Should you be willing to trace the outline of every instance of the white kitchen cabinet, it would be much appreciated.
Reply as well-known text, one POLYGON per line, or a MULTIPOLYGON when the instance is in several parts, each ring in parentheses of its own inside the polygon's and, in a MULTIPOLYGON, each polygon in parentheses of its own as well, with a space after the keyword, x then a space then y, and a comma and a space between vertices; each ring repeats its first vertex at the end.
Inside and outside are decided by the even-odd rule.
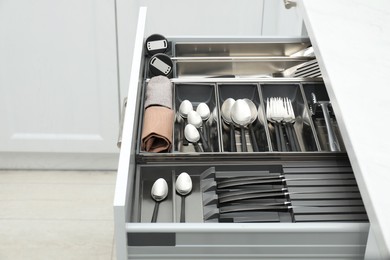
POLYGON ((116 169, 118 153, 116 142, 119 126, 119 112, 120 108, 117 67, 115 13, 115 1, 107 0, 61 0, 57 1, 43 0, 32 1, 22 0, 9 1, 5 0, 0 2, 0 115, 2 123, 0 129, 0 168, 95 168, 116 169))

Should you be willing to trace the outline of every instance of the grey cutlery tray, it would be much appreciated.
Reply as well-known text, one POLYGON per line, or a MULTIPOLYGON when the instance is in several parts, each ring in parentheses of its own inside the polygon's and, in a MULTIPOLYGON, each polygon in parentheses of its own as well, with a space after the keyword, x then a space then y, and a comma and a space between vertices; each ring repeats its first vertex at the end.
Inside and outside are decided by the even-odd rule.
POLYGON ((368 220, 360 194, 351 168, 347 158, 339 158, 330 160, 322 159, 307 160, 302 158, 293 161, 288 159, 277 161, 266 160, 260 161, 241 161, 225 162, 221 161, 198 163, 191 163, 149 164, 137 166, 133 194, 133 205, 131 211, 131 222, 150 223, 155 203, 151 196, 151 188, 155 180, 163 177, 168 183, 168 197, 160 203, 157 221, 159 223, 179 223, 181 207, 181 196, 176 192, 175 187, 176 178, 180 173, 185 172, 189 174, 192 180, 193 186, 191 193, 185 197, 186 203, 185 211, 186 223, 229 222, 328 222, 367 222, 368 220), (242 198, 230 201, 223 201, 223 195, 230 199, 236 193, 241 191, 246 194, 252 190, 259 194, 261 198, 242 198), (266 205, 265 209, 259 210, 236 210, 251 205, 266 205), (249 178, 249 182, 237 185, 230 185, 237 180, 249 178), (224 213, 223 209, 237 207, 232 212, 224 213), (223 186, 223 182, 232 186, 223 186), (285 206, 292 206, 289 208, 279 208, 285 206), (278 179, 281 175, 285 180, 278 179))
MULTIPOLYGON (((321 110, 317 108, 317 113, 313 115, 312 103, 309 95, 314 92, 319 100, 328 100, 324 84, 320 82, 265 82, 261 81, 251 82, 230 81, 220 82, 209 82, 196 82, 174 83, 173 92, 173 109, 175 113, 175 119, 173 124, 172 148, 170 152, 158 154, 140 150, 143 112, 141 104, 138 143, 138 155, 148 158, 152 156, 156 157, 190 155, 205 156, 230 153, 232 150, 228 124, 221 118, 221 107, 226 98, 242 99, 246 98, 251 100, 258 109, 257 119, 251 125, 254 131, 258 152, 254 152, 249 134, 248 127, 245 128, 245 135, 248 151, 244 153, 241 148, 240 129, 235 125, 236 154, 266 153, 307 153, 330 152, 326 129, 321 110), (293 124, 293 129, 296 134, 300 151, 279 151, 276 147, 276 135, 274 126, 266 117, 267 98, 272 97, 290 98, 295 114, 295 120, 293 124), (205 135, 211 149, 200 153, 195 151, 194 146, 190 143, 186 142, 183 132, 186 121, 179 115, 179 107, 183 100, 190 100, 195 111, 200 102, 206 103, 210 107, 211 116, 204 124, 205 135)), ((333 127, 341 146, 341 153, 345 150, 335 116, 332 114, 333 127)), ((147 81, 143 86, 146 87, 147 81)))

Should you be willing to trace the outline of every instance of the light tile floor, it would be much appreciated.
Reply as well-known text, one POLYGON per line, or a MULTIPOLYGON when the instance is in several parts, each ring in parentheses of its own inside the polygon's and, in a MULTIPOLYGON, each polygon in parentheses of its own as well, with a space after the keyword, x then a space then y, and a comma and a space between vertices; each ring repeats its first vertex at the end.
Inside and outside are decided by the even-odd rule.
POLYGON ((108 260, 115 259, 113 209, 113 203, 116 172, 106 171, 4 171, 0 172, 0 260, 16 260, 23 259, 36 260, 57 259, 108 260))

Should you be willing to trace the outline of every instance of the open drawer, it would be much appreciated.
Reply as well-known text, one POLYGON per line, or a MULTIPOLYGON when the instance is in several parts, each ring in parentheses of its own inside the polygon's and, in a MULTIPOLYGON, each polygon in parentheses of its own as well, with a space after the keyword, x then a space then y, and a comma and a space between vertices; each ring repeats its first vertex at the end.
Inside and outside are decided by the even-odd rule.
POLYGON ((322 112, 315 113, 313 92, 317 99, 328 101, 322 77, 303 77, 291 74, 285 75, 283 71, 314 59, 303 56, 291 57, 291 54, 305 50, 311 44, 308 39, 193 39, 169 39, 172 60, 173 110, 177 113, 177 108, 184 99, 193 98, 194 105, 204 101, 212 108, 214 117, 211 121, 209 131, 213 133, 209 149, 198 151, 189 144, 184 145, 179 123, 173 121, 172 149, 165 153, 146 152, 141 147, 140 142, 144 113, 145 89, 150 79, 147 63, 149 58, 145 54, 143 28, 146 11, 141 9, 136 42, 126 110, 122 134, 122 141, 114 205, 115 221, 115 235, 118 259, 340 259, 363 259, 365 251, 369 227, 367 215, 332 111, 328 111, 332 116, 329 123, 322 112), (254 140, 249 127, 235 127, 231 135, 230 127, 222 116, 222 104, 230 97, 237 99, 250 99, 256 106, 257 118, 253 125, 254 140), (280 97, 291 102, 296 118, 290 129, 286 121, 279 127, 276 122, 268 120, 269 100, 274 97, 280 97), (178 175, 187 171, 192 181, 192 189, 185 199, 176 192, 175 185, 178 175), (167 182, 167 196, 162 202, 156 203, 151 196, 152 184, 161 177, 167 182), (159 208, 156 223, 150 223, 157 204, 159 208), (332 125, 334 132, 332 138, 328 136, 328 124, 332 125), (180 221, 183 204, 185 209, 185 222, 180 221), (335 150, 331 141, 337 138, 339 147, 335 150), (284 147, 281 141, 284 137, 286 141, 284 147), (295 132, 296 140, 290 134, 295 132))

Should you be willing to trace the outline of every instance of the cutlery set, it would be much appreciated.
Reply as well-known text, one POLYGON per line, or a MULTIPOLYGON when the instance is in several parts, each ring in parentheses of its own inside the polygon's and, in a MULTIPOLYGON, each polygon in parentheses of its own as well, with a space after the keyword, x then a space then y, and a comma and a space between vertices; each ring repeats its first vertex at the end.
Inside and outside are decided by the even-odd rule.
MULTIPOLYGON (((227 126, 228 132, 227 136, 229 141, 227 142, 226 151, 235 152, 239 151, 244 152, 259 152, 260 150, 254 128, 255 123, 259 120, 263 110, 260 104, 257 109, 255 102, 247 98, 239 99, 227 98, 222 103, 220 109, 220 114, 223 124, 227 126), (236 143, 236 129, 239 129, 240 142, 236 143), (247 132, 249 137, 249 143, 247 140, 247 132), (240 150, 236 150, 239 143, 240 150), (250 143, 251 150, 247 150, 250 143)), ((296 118, 292 100, 287 97, 267 97, 265 103, 265 118, 270 123, 269 127, 271 138, 274 142, 273 151, 286 152, 299 152, 303 150, 301 142, 298 138, 297 131, 295 126, 296 118)), ((195 111, 193 104, 188 100, 183 100, 180 104, 177 114, 176 119, 180 127, 180 135, 182 144, 187 147, 190 142, 193 145, 196 152, 211 152, 215 149, 210 144, 212 131, 210 131, 208 122, 215 122, 216 118, 215 114, 216 110, 211 113, 207 104, 202 102, 198 104, 195 111)), ((330 115, 329 108, 331 105, 329 101, 317 101, 316 95, 312 93, 312 102, 310 109, 313 116, 321 110, 325 121, 328 140, 330 151, 341 151, 339 142, 334 130, 330 115)), ((226 131, 224 127, 222 131, 226 131)))
POLYGON ((209 145, 208 128, 206 123, 209 119, 211 115, 210 109, 206 103, 199 103, 196 109, 197 110, 193 110, 193 104, 188 100, 183 100, 180 104, 178 111, 179 115, 176 120, 180 123, 180 135, 184 146, 188 146, 188 143, 192 143, 194 147, 196 152, 210 152, 212 151, 209 145), (200 140, 201 145, 198 144, 200 140))

